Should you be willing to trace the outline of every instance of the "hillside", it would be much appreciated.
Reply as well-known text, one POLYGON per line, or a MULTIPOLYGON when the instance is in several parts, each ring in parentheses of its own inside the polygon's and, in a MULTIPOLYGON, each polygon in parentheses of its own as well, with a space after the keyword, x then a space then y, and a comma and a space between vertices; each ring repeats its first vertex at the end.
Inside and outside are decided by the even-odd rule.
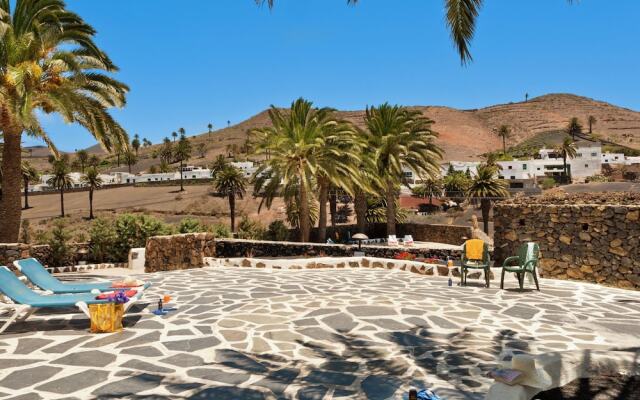
MULTIPOLYGON (((587 118, 590 114, 598 119, 593 131, 601 138, 636 149, 640 149, 640 112, 631 110, 588 98, 569 94, 549 94, 523 102, 497 105, 473 110, 460 110, 448 107, 434 106, 415 106, 434 122, 433 129, 439 133, 438 143, 446 151, 445 160, 472 160, 479 159, 481 154, 501 148, 501 141, 493 132, 502 124, 511 126, 514 135, 507 145, 514 146, 550 133, 562 131, 571 117, 578 117, 588 132, 587 118)), ((195 149, 199 143, 205 142, 207 147, 206 156, 202 158, 194 152, 194 158, 189 162, 198 165, 207 164, 217 155, 225 152, 228 145, 242 145, 247 137, 246 132, 251 129, 269 124, 268 113, 264 111, 238 124, 214 132, 210 135, 206 133, 192 137, 195 149)), ((141 150, 139 164, 134 167, 134 172, 145 170, 159 162, 151 158, 151 153, 156 146, 141 150)), ((364 110, 357 111, 340 111, 339 116, 362 126, 364 110)), ((98 146, 94 146, 87 150, 93 153, 104 153, 98 146)), ((124 166, 116 170, 127 170, 124 166)))

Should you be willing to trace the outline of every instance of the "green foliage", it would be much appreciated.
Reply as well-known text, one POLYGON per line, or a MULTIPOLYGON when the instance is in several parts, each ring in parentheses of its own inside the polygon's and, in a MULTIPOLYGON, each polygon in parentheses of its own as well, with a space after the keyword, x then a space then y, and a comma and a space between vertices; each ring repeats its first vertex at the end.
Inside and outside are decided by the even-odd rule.
POLYGON ((113 222, 98 217, 93 223, 90 230, 89 248, 90 256, 93 261, 101 263, 105 262, 116 261, 115 252, 115 245, 117 241, 117 236, 113 222))
POLYGON ((629 148, 624 146, 608 145, 604 145, 602 148, 602 152, 617 153, 621 153, 623 154, 627 157, 635 157, 640 156, 640 150, 629 148))
POLYGON ((285 223, 281 220, 275 220, 269 224, 268 229, 266 235, 266 239, 276 241, 284 241, 288 240, 289 234, 289 229, 285 223))
POLYGON ((68 244, 71 237, 66 229, 63 220, 57 220, 55 223, 48 240, 48 244, 51 250, 50 257, 50 265, 53 267, 61 267, 70 261, 72 254, 71 249, 68 244))
POLYGON ((114 248, 114 255, 118 261, 123 261, 127 259, 130 249, 145 247, 148 238, 154 236, 168 235, 172 233, 172 227, 153 217, 145 215, 122 214, 114 222, 114 228, 117 236, 114 248))
MULTIPOLYGON (((369 223, 386 223, 387 219, 386 215, 387 203, 385 198, 381 197, 382 198, 367 198, 367 204, 366 221, 369 223)), ((408 219, 408 213, 406 209, 400 208, 398 200, 395 200, 395 217, 397 223, 405 223, 408 219)))
POLYGON ((218 223, 210 227, 210 231, 213 233, 216 238, 230 238, 233 236, 231 231, 228 226, 220 223, 218 223))
POLYGON ((592 175, 594 176, 587 177, 586 180, 587 183, 598 182, 610 182, 611 180, 612 179, 604 175, 592 175))
POLYGON ((556 182, 553 178, 549 177, 543 179, 541 183, 543 189, 546 190, 550 189, 556 186, 556 182))
POLYGON ((263 239, 266 235, 265 229, 263 225, 256 221, 250 219, 244 215, 238 225, 237 236, 240 239, 247 239, 258 240, 263 239))
POLYGON ((206 226, 202 224, 200 220, 193 218, 188 217, 181 220, 177 228, 177 232, 181 234, 206 232, 208 230, 206 226))

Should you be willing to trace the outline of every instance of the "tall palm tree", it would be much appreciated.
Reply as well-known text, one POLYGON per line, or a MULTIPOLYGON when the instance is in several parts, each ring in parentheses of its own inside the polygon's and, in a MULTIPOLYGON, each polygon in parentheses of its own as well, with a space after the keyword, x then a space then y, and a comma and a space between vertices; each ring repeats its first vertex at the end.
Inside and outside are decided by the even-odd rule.
POLYGON ((593 132, 593 127, 597 122, 597 118, 592 115, 591 114, 588 118, 589 130, 589 134, 592 134, 593 132))
POLYGON ((30 208, 28 200, 28 187, 30 182, 35 182, 38 178, 39 175, 37 170, 27 161, 23 161, 21 165, 21 171, 24 189, 24 209, 28 209, 30 208))
POLYGON ((179 127, 179 131, 178 129, 181 138, 186 137, 186 131, 185 129, 181 127, 180 129, 179 127))
POLYGON ((432 121, 424 117, 421 112, 396 105, 392 106, 386 103, 376 107, 367 108, 365 116, 365 123, 368 133, 369 148, 375 149, 373 156, 376 167, 376 174, 382 182, 382 190, 385 195, 387 210, 387 235, 396 234, 396 214, 395 205, 399 187, 404 181, 403 167, 409 168, 416 174, 425 178, 434 178, 439 176, 440 162, 443 152, 433 141, 438 134, 431 130, 432 121))
POLYGON ((235 232, 235 204, 236 198, 242 199, 246 191, 247 182, 242 171, 228 164, 225 168, 216 175, 213 185, 216 192, 228 198, 230 211, 231 232, 235 232))
POLYGON ((76 152, 76 157, 81 167, 81 172, 83 173, 85 172, 85 168, 88 162, 89 158, 88 152, 85 150, 80 150, 76 152))
POLYGON ((207 150, 206 147, 206 143, 202 142, 198 144, 197 149, 200 156, 200 158, 205 158, 207 150))
POLYGON ((192 151, 192 147, 190 142, 183 133, 180 139, 175 147, 173 154, 176 159, 180 164, 180 191, 184 191, 183 178, 183 170, 184 162, 188 160, 191 156, 192 151))
POLYGON ((217 176, 217 174, 226 168, 230 165, 224 155, 220 154, 215 158, 215 159, 210 169, 211 169, 211 174, 213 179, 215 180, 217 176))
POLYGON ((94 219, 93 208, 93 201, 94 191, 102 187, 103 181, 99 174, 98 170, 94 167, 92 167, 87 170, 86 174, 82 176, 82 183, 89 188, 89 197, 90 213, 89 218, 90 220, 94 219))
POLYGON ((443 180, 443 184, 446 196, 454 201, 459 202, 464 198, 470 184, 469 180, 464 173, 460 172, 454 172, 446 175, 443 180))
MULTIPOLYGON (((255 150, 257 154, 264 154, 268 151, 270 155, 270 159, 262 164, 256 172, 256 176, 269 172, 269 181, 273 186, 274 191, 281 183, 285 190, 296 187, 295 196, 298 206, 300 241, 308 242, 310 234, 310 201, 313 197, 313 191, 316 175, 319 171, 318 156, 326 145, 324 131, 333 130, 338 123, 334 118, 332 110, 328 108, 314 109, 312 102, 300 98, 292 103, 289 110, 284 111, 272 106, 269 111, 269 116, 273 126, 253 130, 252 134, 255 138, 256 146, 255 150)), ((255 191, 259 191, 259 180, 255 191)))
POLYGON ((575 141, 577 135, 581 135, 582 133, 583 128, 577 117, 572 117, 574 118, 571 118, 566 128, 566 133, 572 136, 572 140, 575 141))
POLYGON ((67 159, 63 157, 58 160, 53 161, 53 165, 52 176, 48 179, 47 184, 59 190, 60 194, 61 213, 61 217, 65 217, 64 198, 64 190, 72 187, 73 183, 69 174, 70 170, 67 159))
POLYGON ((497 131, 497 136, 501 138, 503 142, 503 154, 506 154, 506 140, 510 138, 511 136, 511 130, 509 126, 505 125, 501 125, 497 131))
POLYGON ((564 176, 567 181, 571 180, 568 173, 567 163, 567 159, 572 159, 576 157, 577 153, 577 149, 574 141, 567 137, 564 140, 560 146, 558 146, 557 151, 561 153, 563 158, 563 166, 564 176))
POLYGON ((55 153, 55 147, 39 122, 39 112, 60 114, 66 122, 79 124, 88 130, 108 152, 120 143, 127 144, 128 138, 126 133, 107 111, 108 107, 120 107, 124 105, 128 87, 106 74, 118 70, 102 50, 92 41, 95 31, 76 14, 67 10, 62 0, 0 0, 0 125, 3 131, 4 143, 2 162, 4 191, 0 204, 0 218, 3 224, 0 234, 0 242, 14 242, 18 240, 21 215, 21 156, 20 145, 23 134, 42 138, 55 153))
POLYGON ((178 136, 178 133, 174 131, 174 133, 173 131, 171 135, 173 138, 173 139, 174 144, 178 136))
POLYGON ((131 147, 134 149, 136 157, 138 156, 138 152, 141 146, 141 143, 139 139, 139 135, 135 133, 134 138, 131 143, 131 147))
POLYGON ((129 150, 123 154, 124 160, 128 167, 128 172, 132 174, 132 166, 134 166, 138 161, 136 154, 132 151, 129 150))
POLYGON ((497 178, 498 171, 495 167, 483 164, 477 168, 477 174, 472 180, 468 189, 467 195, 472 201, 480 203, 482 213, 484 233, 489 234, 489 223, 490 213, 492 206, 492 202, 498 199, 508 197, 509 195, 505 181, 497 178))
POLYGON ((88 160, 88 165, 92 167, 96 168, 100 165, 101 161, 99 156, 95 154, 94 154, 90 156, 88 160))
POLYGON ((214 124, 210 123, 208 125, 208 132, 209 136, 211 135, 213 127, 213 125, 214 124))

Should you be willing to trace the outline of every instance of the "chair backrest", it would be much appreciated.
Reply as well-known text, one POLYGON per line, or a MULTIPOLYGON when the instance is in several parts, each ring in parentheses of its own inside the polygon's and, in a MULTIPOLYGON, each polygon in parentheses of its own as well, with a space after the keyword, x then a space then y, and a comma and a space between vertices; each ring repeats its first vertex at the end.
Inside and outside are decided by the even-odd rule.
POLYGON ((529 261, 533 260, 534 262, 529 265, 529 268, 532 269, 537 266, 539 255, 539 245, 534 242, 528 242, 519 247, 518 252, 517 250, 517 255, 519 259, 520 265, 524 266, 529 261))
POLYGON ((478 261, 482 260, 483 261, 487 260, 488 252, 488 245, 483 241, 479 239, 472 239, 466 241, 463 246, 463 251, 467 260, 471 260, 478 261))
POLYGON ((0 266, 0 291, 7 297, 16 303, 29 305, 39 301, 40 296, 27 287, 14 273, 4 266, 0 266))
POLYGON ((64 291, 65 287, 61 282, 51 275, 39 261, 33 258, 25 259, 14 261, 14 266, 34 284, 42 289, 56 292, 60 291, 64 291))
POLYGON ((389 245, 398 245, 399 243, 397 238, 396 235, 389 235, 388 237, 388 241, 387 241, 389 245))

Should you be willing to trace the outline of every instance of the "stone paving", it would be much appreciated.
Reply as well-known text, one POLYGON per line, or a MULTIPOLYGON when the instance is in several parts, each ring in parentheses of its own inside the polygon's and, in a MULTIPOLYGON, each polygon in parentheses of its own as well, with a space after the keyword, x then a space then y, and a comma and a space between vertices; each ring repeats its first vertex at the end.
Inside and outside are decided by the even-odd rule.
POLYGON ((397 270, 358 269, 281 271, 222 267, 139 275, 155 284, 146 297, 150 303, 133 310, 127 318, 124 333, 94 336, 87 332, 88 322, 84 315, 63 312, 52 315, 40 313, 0 336, 0 399, 87 399, 92 398, 217 399, 402 399, 409 387, 430 387, 445 399, 482 399, 491 382, 484 374, 517 351, 535 354, 552 351, 640 347, 640 293, 573 282, 541 280, 542 292, 447 286, 446 278, 428 277, 397 270), (173 294, 177 310, 162 318, 151 314, 159 295, 173 294))

